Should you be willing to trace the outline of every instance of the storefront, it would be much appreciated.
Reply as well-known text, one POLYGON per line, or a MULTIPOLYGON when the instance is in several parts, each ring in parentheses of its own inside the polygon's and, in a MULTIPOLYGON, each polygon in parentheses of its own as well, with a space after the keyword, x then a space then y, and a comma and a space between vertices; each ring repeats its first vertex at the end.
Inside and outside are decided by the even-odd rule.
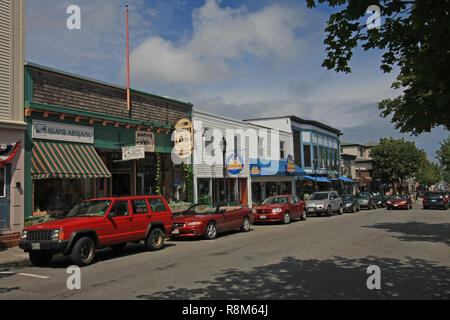
POLYGON ((162 194, 169 200, 178 192, 177 187, 183 184, 183 168, 172 164, 170 154, 172 147, 169 127, 157 123, 146 124, 128 119, 113 117, 95 113, 81 112, 66 108, 46 106, 34 103, 26 103, 26 120, 28 124, 26 143, 26 161, 30 174, 26 180, 31 191, 26 203, 28 208, 27 215, 65 215, 78 201, 91 198, 143 194, 162 194), (124 159, 123 147, 136 145, 137 132, 150 132, 153 128, 153 152, 145 152, 141 159, 124 159))
POLYGON ((266 197, 277 195, 294 194, 296 193, 295 184, 296 179, 297 179, 304 175, 304 171, 301 168, 294 164, 293 158, 289 155, 286 161, 281 160, 281 161, 272 160, 268 161, 262 161, 259 159, 252 159, 251 169, 250 171, 252 186, 252 199, 253 203, 261 203, 266 197))

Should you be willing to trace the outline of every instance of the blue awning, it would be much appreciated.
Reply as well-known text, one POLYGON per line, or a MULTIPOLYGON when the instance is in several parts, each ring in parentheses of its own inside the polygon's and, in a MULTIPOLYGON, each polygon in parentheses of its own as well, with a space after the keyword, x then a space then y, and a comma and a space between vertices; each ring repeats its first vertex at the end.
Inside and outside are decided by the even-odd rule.
POLYGON ((305 175, 304 178, 307 179, 313 180, 317 180, 317 182, 326 182, 330 183, 332 182, 325 177, 314 177, 307 175, 305 175))
POLYGON ((339 180, 340 179, 347 182, 354 182, 356 181, 343 176, 339 176, 339 180))
POLYGON ((283 160, 279 161, 279 160, 252 159, 250 160, 250 172, 251 176, 303 176, 306 174, 303 169, 296 165, 295 166, 295 172, 286 172, 286 165, 287 161, 283 160))

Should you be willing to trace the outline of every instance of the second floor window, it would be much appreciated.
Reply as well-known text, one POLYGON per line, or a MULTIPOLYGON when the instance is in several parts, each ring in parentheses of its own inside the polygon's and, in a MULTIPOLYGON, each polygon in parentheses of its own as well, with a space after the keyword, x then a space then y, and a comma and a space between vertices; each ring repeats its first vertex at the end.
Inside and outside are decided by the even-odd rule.
POLYGON ((284 141, 280 141, 280 159, 283 160, 285 159, 285 143, 284 141))

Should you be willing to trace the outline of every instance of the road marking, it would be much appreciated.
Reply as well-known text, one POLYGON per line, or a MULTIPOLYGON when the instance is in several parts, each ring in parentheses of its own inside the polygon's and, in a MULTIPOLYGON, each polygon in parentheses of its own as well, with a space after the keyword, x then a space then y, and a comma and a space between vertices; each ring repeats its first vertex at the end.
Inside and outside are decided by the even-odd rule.
POLYGON ((47 279, 51 277, 47 276, 43 276, 34 274, 23 273, 7 272, 0 272, 0 274, 6 274, 15 275, 15 274, 28 277, 32 277, 42 279, 47 279))
POLYGON ((38 278, 42 279, 46 279, 50 278, 48 276, 44 276, 32 274, 24 273, 18 273, 18 275, 20 275, 30 277, 38 278))

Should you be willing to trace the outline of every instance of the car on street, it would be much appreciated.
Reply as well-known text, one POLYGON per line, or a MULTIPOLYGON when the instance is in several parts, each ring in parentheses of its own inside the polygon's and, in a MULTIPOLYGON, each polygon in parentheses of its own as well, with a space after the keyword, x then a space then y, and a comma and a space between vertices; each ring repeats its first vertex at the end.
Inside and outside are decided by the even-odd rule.
POLYGON ((369 210, 378 208, 374 198, 373 194, 366 192, 359 192, 358 194, 357 192, 358 203, 359 201, 360 208, 366 208, 369 210))
POLYGON ((96 249, 109 247, 114 251, 122 251, 128 242, 139 242, 143 240, 148 250, 161 250, 164 246, 164 241, 172 228, 172 212, 165 198, 161 196, 133 196, 131 197, 114 197, 85 200, 77 204, 64 218, 24 228, 19 247, 29 254, 30 261, 35 265, 44 265, 50 262, 53 256, 58 253, 62 253, 71 260, 73 264, 80 266, 88 265, 94 260, 96 249))
POLYGON ((262 222, 280 222, 285 224, 289 224, 292 220, 296 219, 305 220, 306 218, 305 206, 305 202, 298 197, 294 195, 279 195, 277 196, 271 196, 265 199, 261 204, 254 207, 255 213, 255 223, 262 222))
POLYGON ((355 195, 344 195, 343 197, 342 195, 343 205, 343 211, 346 212, 352 212, 354 213, 360 211, 360 208, 358 200, 355 195))
POLYGON ((396 209, 404 209, 408 210, 413 208, 411 198, 406 195, 400 194, 398 195, 391 195, 387 200, 386 204, 387 210, 396 209))
POLYGON ((375 200, 377 207, 378 208, 382 208, 386 207, 387 197, 383 195, 375 195, 375 200))
POLYGON ((320 192, 316 192, 312 193, 310 197, 306 202, 306 214, 317 214, 318 216, 324 214, 327 216, 331 216, 333 212, 334 213, 343 214, 343 202, 341 198, 336 191, 324 191, 320 192))
POLYGON ((423 209, 437 208, 448 209, 450 205, 449 200, 446 196, 444 192, 436 191, 429 191, 424 193, 422 200, 423 209))
POLYGON ((174 216, 171 234, 171 238, 175 239, 191 237, 203 237, 209 240, 215 239, 220 233, 239 229, 244 232, 248 232, 254 220, 253 210, 246 207, 238 206, 229 206, 218 204, 195 204, 184 211, 174 216))

